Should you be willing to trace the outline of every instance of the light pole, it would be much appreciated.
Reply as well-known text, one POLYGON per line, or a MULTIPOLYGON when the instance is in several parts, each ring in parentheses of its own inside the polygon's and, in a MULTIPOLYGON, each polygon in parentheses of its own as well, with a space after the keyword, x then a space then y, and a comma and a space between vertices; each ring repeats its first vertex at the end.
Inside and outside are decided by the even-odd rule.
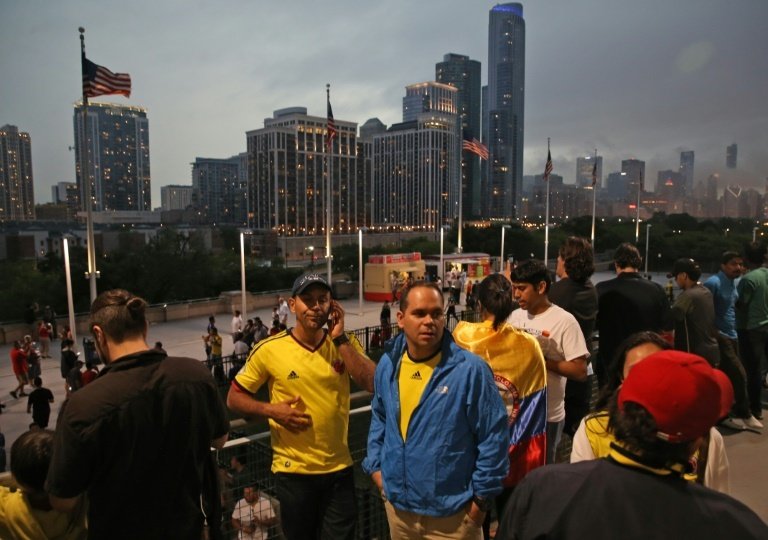
POLYGON ((760 227, 753 227, 752 232, 752 242, 754 243, 756 240, 756 233, 759 228, 760 227))
POLYGON ((505 268, 504 261, 505 263, 504 254, 505 234, 505 230, 511 226, 509 225, 502 225, 501 230, 501 237, 500 256, 499 269, 499 273, 503 273, 505 268))
POLYGON ((247 321, 246 306, 246 288, 245 265, 245 260, 244 239, 245 233, 241 231, 240 236, 240 255, 241 277, 241 308, 242 318, 247 321))
POLYGON ((447 226, 444 225, 440 227, 440 265, 439 269, 438 276, 441 282, 441 289, 444 283, 444 232, 447 226))
POLYGON ((363 314, 363 292, 364 294, 363 280, 363 232, 368 230, 367 227, 361 227, 358 232, 359 248, 359 292, 359 315, 362 316, 363 314))
POLYGON ((77 343, 75 320, 75 316, 73 304, 73 296, 71 278, 69 253, 68 244, 68 240, 65 236, 63 239, 63 244, 65 268, 66 286, 67 291, 68 313, 69 326, 72 335, 72 339, 75 344, 77 343))
POLYGON ((649 240, 649 233, 652 225, 648 222, 646 225, 646 233, 645 266, 645 270, 646 278, 648 275, 648 268, 649 240))

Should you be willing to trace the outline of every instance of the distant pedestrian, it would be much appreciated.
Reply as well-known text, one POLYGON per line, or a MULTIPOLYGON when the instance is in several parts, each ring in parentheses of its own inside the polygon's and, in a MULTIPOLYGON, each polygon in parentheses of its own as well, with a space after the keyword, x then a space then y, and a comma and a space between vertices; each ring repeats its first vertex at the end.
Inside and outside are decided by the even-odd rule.
POLYGON ((158 341, 155 344, 154 349, 159 352, 167 354, 163 347, 163 346, 162 342, 158 341))
POLYGON ((43 387, 42 379, 39 376, 34 378, 33 383, 34 389, 30 394, 28 398, 27 409, 27 413, 31 412, 34 423, 42 429, 48 428, 51 409, 50 404, 54 402, 54 397, 52 392, 48 389, 43 387))
POLYGON ((28 369, 27 356, 22 347, 21 343, 18 341, 14 341, 10 354, 12 369, 18 383, 18 386, 13 390, 10 393, 15 400, 20 396, 24 396, 28 395, 24 391, 24 386, 28 384, 28 369))
POLYGON ((50 325, 44 321, 41 321, 38 327, 38 335, 40 346, 40 356, 43 358, 50 358, 50 345, 51 341, 52 329, 50 325))
POLYGON ((83 387, 90 383, 98 377, 99 373, 98 368, 90 362, 86 362, 85 366, 86 368, 81 375, 81 386, 83 387))

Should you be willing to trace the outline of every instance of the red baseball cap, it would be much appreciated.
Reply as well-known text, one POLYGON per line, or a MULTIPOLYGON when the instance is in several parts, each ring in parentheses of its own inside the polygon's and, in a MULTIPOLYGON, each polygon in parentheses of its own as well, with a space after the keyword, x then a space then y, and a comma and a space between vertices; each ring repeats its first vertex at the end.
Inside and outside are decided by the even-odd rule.
POLYGON ((691 441, 706 434, 721 418, 727 415, 732 405, 734 396, 732 384, 722 371, 713 368, 701 357, 680 351, 666 350, 651 354, 633 367, 619 391, 618 404, 622 411, 626 402, 635 403, 645 408, 653 417, 659 430, 656 436, 672 443, 691 441))

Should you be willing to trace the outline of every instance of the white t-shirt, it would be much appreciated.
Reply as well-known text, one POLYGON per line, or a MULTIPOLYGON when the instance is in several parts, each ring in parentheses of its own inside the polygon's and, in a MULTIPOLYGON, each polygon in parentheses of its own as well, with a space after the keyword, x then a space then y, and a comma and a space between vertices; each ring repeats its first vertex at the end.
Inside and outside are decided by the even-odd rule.
MULTIPOLYGON (((535 316, 530 315, 526 310, 518 309, 511 314, 507 321, 513 326, 523 330, 536 337, 541 347, 545 360, 556 361, 572 361, 582 357, 587 358, 589 355, 584 338, 578 323, 574 316, 558 306, 553 304, 544 312, 535 316)), ((547 370, 547 422, 558 422, 565 419, 564 399, 566 379, 565 377, 547 370)))
MULTIPOLYGON (((274 518, 275 514, 269 499, 261 495, 257 501, 250 505, 243 497, 236 505, 233 513, 232 518, 240 521, 243 526, 252 524, 254 517, 262 520, 274 518)), ((267 540, 269 528, 257 524, 254 532, 250 534, 246 533, 239 529, 238 540, 267 540)))
POLYGON ((231 323, 231 326, 232 334, 234 334, 241 331, 242 330, 243 322, 242 316, 233 316, 231 323))
POLYGON ((285 300, 279 305, 278 312, 279 318, 281 324, 287 324, 287 320, 290 312, 290 308, 285 300))

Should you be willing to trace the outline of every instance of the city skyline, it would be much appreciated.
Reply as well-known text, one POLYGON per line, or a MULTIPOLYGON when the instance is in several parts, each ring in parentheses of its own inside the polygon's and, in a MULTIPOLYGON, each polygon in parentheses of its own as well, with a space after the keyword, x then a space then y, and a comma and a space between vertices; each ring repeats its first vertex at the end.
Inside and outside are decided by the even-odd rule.
MULTIPOLYGON (((375 116, 389 126, 400 120, 402 88, 416 81, 434 80, 434 65, 450 52, 481 61, 483 85, 487 83, 488 13, 495 3, 441 2, 439 11, 427 2, 416 5, 398 1, 366 6, 342 0, 319 4, 297 2, 288 7, 232 2, 189 9, 185 2, 137 2, 113 16, 120 4, 73 1, 65 3, 4 2, 0 26, 0 44, 6 52, 0 60, 3 73, 15 73, 0 80, 0 124, 10 124, 31 135, 36 203, 48 202, 53 184, 75 180, 72 125, 73 103, 80 99, 79 26, 85 26, 87 54, 92 61, 133 77, 132 99, 109 96, 95 100, 146 108, 152 125, 151 152, 153 207, 159 206, 161 185, 191 184, 191 165, 197 156, 224 158, 245 151, 247 130, 259 129, 274 110, 295 106, 306 106, 310 115, 324 116, 324 86, 329 81, 336 118, 360 124, 375 116)), ((768 16, 768 3, 740 0, 726 5, 718 1, 682 0, 671 5, 655 0, 640 4, 617 4, 608 0, 523 2, 526 24, 526 81, 524 174, 541 174, 546 156, 546 138, 551 136, 554 171, 572 183, 577 157, 591 154, 596 146, 603 159, 603 177, 620 169, 621 161, 633 157, 646 162, 647 177, 678 166, 682 150, 696 151, 696 184, 718 171, 724 185, 735 183, 762 190, 768 171, 765 94, 768 78, 765 37, 759 24, 768 16), (739 145, 738 168, 725 169, 725 148, 734 142, 739 145)))

